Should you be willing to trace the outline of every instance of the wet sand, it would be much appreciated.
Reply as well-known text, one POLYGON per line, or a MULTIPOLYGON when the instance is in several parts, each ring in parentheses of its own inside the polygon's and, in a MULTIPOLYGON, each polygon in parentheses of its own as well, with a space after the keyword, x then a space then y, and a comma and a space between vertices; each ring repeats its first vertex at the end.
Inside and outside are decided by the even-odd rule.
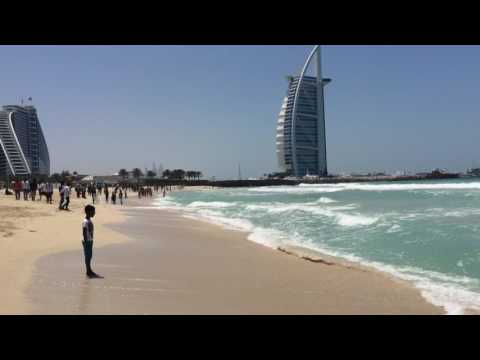
POLYGON ((127 216, 125 221, 105 226, 113 231, 106 236, 119 236, 131 239, 118 244, 101 246, 105 241, 99 233, 95 244, 93 266, 105 279, 86 280, 83 270, 83 256, 79 241, 76 250, 41 257, 37 262, 29 286, 24 293, 31 307, 28 313, 41 314, 444 314, 442 310, 426 302, 415 288, 381 273, 329 260, 317 262, 309 261, 248 241, 245 233, 225 230, 213 225, 181 217, 178 213, 169 211, 125 208, 122 212, 127 216))

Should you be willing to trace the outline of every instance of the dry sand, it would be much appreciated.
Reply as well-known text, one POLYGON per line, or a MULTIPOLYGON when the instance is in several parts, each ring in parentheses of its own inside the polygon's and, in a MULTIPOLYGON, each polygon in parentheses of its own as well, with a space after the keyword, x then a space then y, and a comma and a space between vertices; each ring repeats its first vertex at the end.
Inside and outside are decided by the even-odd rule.
MULTIPOLYGON (((0 313, 61 314, 443 314, 442 310, 426 302, 417 290, 384 274, 330 260, 324 261, 308 255, 312 262, 247 241, 244 233, 225 230, 213 225, 181 217, 177 212, 126 208, 99 205, 95 219, 96 231, 93 268, 106 278, 91 280, 85 278, 80 240, 81 207, 84 203, 73 199, 73 212, 65 213, 43 204, 25 204, 1 197, 2 213, 13 213, 18 229, 12 229, 13 235, 1 238, 1 269, 0 285, 7 296, 0 299, 0 313), (5 211, 5 206, 20 208, 5 211)), ((131 194, 130 203, 139 202, 131 194)), ((11 224, 1 227, 11 229, 11 224)), ((7 222, 13 222, 8 218, 2 217, 7 222)))

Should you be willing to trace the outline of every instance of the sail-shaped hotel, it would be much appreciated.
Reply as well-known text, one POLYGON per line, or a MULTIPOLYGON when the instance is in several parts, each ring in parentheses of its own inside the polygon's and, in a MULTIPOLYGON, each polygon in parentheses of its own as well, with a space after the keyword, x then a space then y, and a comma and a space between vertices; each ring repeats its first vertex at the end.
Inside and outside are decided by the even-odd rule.
POLYGON ((300 75, 287 77, 289 83, 287 95, 284 99, 278 121, 276 139, 277 156, 280 169, 292 176, 299 177, 310 175, 327 176, 327 163, 324 102, 324 88, 331 80, 322 78, 321 46, 316 46, 311 53, 306 62, 300 75), (307 72, 314 59, 315 61, 315 76, 307 76, 307 72))

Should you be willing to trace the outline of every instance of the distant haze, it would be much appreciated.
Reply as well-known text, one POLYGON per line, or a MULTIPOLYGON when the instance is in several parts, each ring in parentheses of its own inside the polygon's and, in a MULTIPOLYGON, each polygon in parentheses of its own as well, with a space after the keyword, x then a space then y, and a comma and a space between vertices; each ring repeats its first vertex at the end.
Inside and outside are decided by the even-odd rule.
MULTIPOLYGON (((49 147, 53 173, 66 169, 82 173, 105 174, 117 172, 121 168, 151 168, 153 161, 167 169, 179 168, 202 171, 206 177, 237 178, 239 162, 243 177, 255 177, 278 170, 275 152, 275 132, 278 113, 287 89, 286 75, 298 73, 312 47, 306 46, 0 46, 0 66, 2 73, 0 104, 19 104, 22 96, 33 98, 49 147)), ((478 151, 480 123, 480 46, 323 46, 324 76, 333 79, 326 91, 327 154, 330 173, 409 170, 428 171, 438 167, 460 172, 471 166, 480 166, 478 151)))

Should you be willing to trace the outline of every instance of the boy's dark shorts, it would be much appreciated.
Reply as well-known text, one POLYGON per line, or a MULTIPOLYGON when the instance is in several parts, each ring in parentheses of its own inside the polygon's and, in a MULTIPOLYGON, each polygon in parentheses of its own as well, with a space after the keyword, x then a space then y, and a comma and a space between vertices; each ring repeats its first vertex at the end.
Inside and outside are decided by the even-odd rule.
POLYGON ((86 259, 92 258, 93 246, 93 241, 82 241, 83 248, 84 250, 84 254, 86 259))

